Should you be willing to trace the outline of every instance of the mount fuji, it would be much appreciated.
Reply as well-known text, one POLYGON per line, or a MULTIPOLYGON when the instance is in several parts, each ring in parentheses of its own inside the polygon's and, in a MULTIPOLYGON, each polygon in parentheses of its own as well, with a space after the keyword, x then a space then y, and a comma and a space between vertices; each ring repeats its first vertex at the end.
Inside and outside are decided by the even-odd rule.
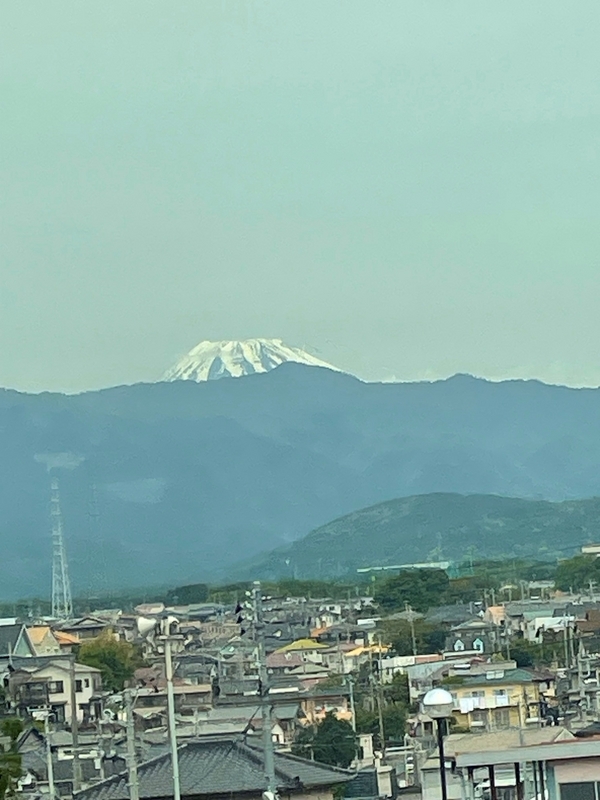
POLYGON ((189 380, 200 382, 229 377, 238 377, 258 373, 265 373, 286 362, 293 362, 325 368, 338 372, 342 371, 319 359, 302 349, 284 344, 281 339, 262 339, 257 338, 240 341, 202 341, 185 356, 172 366, 162 377, 163 381, 189 380))

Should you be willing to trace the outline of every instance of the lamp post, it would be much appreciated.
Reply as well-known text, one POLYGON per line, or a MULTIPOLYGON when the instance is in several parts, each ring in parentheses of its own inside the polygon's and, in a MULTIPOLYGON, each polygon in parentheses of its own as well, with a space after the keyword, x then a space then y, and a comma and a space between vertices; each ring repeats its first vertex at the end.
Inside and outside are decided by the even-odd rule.
POLYGON ((439 756, 439 764, 442 800, 447 800, 447 792, 444 747, 443 741, 445 720, 450 717, 454 706, 454 702, 451 694, 446 690, 442 688, 435 688, 426 693, 422 701, 423 711, 436 720, 437 726, 437 737, 439 756))

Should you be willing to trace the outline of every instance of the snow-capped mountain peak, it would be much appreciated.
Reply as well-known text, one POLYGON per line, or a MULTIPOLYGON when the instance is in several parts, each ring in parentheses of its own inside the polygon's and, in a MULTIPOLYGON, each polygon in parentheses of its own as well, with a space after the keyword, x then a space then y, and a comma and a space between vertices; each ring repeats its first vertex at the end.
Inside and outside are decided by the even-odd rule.
POLYGON ((340 371, 336 368, 301 349, 284 344, 281 339, 248 339, 241 341, 202 341, 164 374, 162 381, 191 380, 198 382, 226 377, 239 377, 251 374, 268 372, 283 363, 290 361, 340 371))

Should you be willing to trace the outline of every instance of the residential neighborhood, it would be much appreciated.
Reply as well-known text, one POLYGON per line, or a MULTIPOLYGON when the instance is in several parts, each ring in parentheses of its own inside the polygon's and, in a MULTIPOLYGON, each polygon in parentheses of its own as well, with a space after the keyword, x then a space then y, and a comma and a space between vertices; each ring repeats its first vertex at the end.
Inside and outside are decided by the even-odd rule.
POLYGON ((7 618, 0 621, 0 663, 3 677, 4 719, 19 721, 18 735, 3 741, 21 758, 22 770, 14 789, 25 797, 126 798, 133 765, 141 797, 169 796, 168 775, 176 741, 183 795, 259 796, 260 778, 241 787, 231 782, 234 772, 215 767, 213 782, 192 791, 201 764, 221 764, 223 753, 261 775, 266 747, 272 748, 277 783, 282 793, 321 797, 394 797, 404 793, 423 798, 441 798, 438 719, 428 711, 427 697, 438 688, 447 693, 451 707, 444 721, 446 797, 519 800, 562 779, 574 757, 585 756, 588 774, 600 767, 600 596, 564 593, 548 587, 542 597, 534 587, 519 600, 460 602, 415 611, 406 603, 403 611, 390 611, 379 594, 356 593, 345 598, 264 594, 257 583, 225 601, 170 605, 160 602, 102 610, 65 620, 7 618), (147 773, 163 769, 164 796, 145 788, 147 773), (421 644, 421 626, 435 629, 439 649, 421 644), (320 742, 330 726, 337 726, 328 746, 320 742), (413 631, 406 646, 397 632, 413 631), (516 746, 523 755, 511 763, 516 746), (591 742, 599 743, 594 757, 591 742))

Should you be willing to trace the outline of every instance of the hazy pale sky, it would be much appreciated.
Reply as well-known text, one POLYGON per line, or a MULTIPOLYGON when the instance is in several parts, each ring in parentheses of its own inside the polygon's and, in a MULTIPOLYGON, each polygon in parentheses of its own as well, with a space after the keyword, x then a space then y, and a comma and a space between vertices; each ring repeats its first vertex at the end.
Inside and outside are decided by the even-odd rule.
POLYGON ((29 390, 75 390, 154 378, 202 338, 280 337, 368 379, 412 379, 468 372, 491 377, 533 376, 554 382, 600 385, 600 81, 600 5, 598 1, 376 0, 64 0, 2 0, 0 36, 0 385, 29 390))

